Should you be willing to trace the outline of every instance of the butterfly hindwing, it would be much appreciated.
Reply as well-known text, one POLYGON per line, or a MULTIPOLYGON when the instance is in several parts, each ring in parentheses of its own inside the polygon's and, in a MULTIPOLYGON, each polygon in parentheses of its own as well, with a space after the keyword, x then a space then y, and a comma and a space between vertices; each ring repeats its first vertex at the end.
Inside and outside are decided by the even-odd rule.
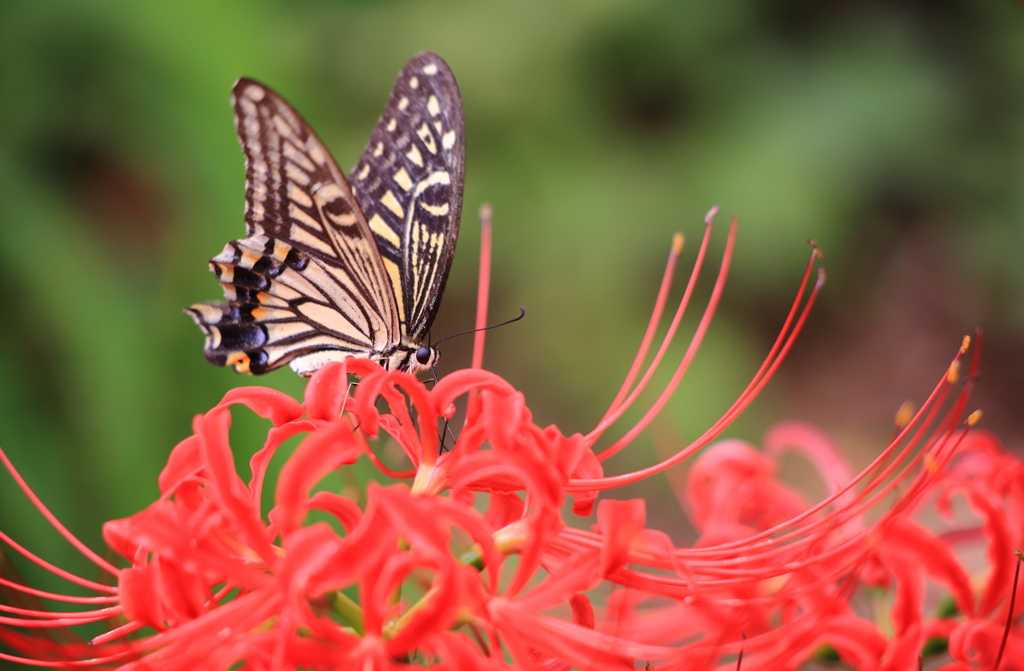
POLYGON ((401 72, 382 116, 371 134, 369 142, 351 174, 353 191, 372 231, 394 290, 406 340, 415 343, 423 342, 436 314, 452 262, 461 212, 465 153, 463 107, 456 81, 446 63, 437 55, 426 52, 415 56, 401 72))

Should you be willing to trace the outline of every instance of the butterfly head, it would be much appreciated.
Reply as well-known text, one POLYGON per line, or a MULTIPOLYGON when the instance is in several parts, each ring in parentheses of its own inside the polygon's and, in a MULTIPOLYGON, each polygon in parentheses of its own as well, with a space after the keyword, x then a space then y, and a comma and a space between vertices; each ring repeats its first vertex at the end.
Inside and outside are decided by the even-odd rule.
POLYGON ((439 358, 439 352, 435 349, 427 346, 423 346, 418 348, 414 356, 417 363, 423 367, 433 367, 439 358))
POLYGON ((387 369, 403 371, 415 374, 421 371, 433 368, 439 360, 441 354, 436 348, 429 346, 412 347, 406 348, 400 348, 389 356, 383 363, 387 369))

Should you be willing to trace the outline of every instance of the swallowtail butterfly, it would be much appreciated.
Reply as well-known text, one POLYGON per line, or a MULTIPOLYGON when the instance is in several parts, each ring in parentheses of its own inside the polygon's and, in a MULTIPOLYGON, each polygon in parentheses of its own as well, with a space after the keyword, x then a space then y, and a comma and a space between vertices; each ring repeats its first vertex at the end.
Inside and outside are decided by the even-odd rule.
POLYGON ((246 158, 246 238, 230 242, 210 263, 228 302, 199 303, 186 309, 206 335, 205 358, 217 365, 233 365, 238 372, 261 374, 287 364, 306 377, 328 362, 354 356, 376 360, 388 369, 414 372, 434 365, 439 353, 424 343, 439 306, 455 250, 461 211, 464 171, 464 126, 462 102, 456 81, 444 60, 426 51, 413 58, 401 72, 382 115, 347 181, 314 131, 282 97, 264 85, 243 77, 232 88, 237 132, 246 158))

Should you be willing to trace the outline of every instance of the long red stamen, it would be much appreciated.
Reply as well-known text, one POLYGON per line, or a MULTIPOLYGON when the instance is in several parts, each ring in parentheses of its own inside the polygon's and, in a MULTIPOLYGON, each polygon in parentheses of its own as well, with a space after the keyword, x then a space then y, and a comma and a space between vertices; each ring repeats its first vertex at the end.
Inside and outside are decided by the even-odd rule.
MULTIPOLYGON (((824 281, 824 275, 819 268, 819 278, 805 302, 802 298, 819 254, 815 249, 806 267, 803 279, 784 327, 764 362, 744 391, 725 414, 698 439, 668 459, 639 471, 601 480, 575 481, 570 482, 570 489, 603 489, 636 481, 663 470, 687 458, 710 442, 753 400, 771 377, 795 341, 804 324, 824 281)), ((730 230, 730 235, 720 271, 709 303, 687 351, 675 374, 658 399, 641 421, 602 454, 622 448, 645 428, 667 401, 681 380, 707 329, 723 287, 736 230, 734 221, 730 230)))
MULTIPOLYGON (((694 585, 694 572, 700 575, 701 590, 738 586, 783 575, 812 564, 829 568, 814 583, 820 585, 849 570, 870 547, 870 537, 904 513, 949 458, 968 429, 954 430, 964 415, 971 384, 970 378, 947 413, 939 417, 938 412, 956 376, 944 376, 922 407, 891 444, 868 467, 829 497, 799 515, 760 533, 736 541, 703 548, 675 551, 672 556, 682 564, 666 563, 654 557, 637 555, 635 561, 674 571, 685 578, 630 574, 634 587, 642 587, 663 593, 672 587, 688 594, 694 585), (916 471, 916 476, 900 497, 872 526, 849 536, 824 552, 819 546, 823 535, 840 529, 904 485, 916 471), (842 498, 855 486, 871 476, 853 503, 838 506, 831 513, 804 524, 809 518, 842 498), (901 462, 923 442, 928 446, 900 467, 901 462), (938 422, 933 432, 927 429, 938 422), (900 444, 909 438, 901 449, 900 444)), ((567 547, 598 547, 600 541, 585 532, 567 530, 560 537, 567 547)), ((809 590, 813 584, 789 590, 790 595, 809 590)), ((975 349, 971 372, 977 369, 978 353, 975 349)), ((954 365, 963 352, 958 350, 954 365)), ((765 604, 773 597, 764 597, 765 604)))
MULTIPOLYGON (((2 448, 0 448, 0 460, 12 478, 33 505, 64 539, 83 555, 94 563, 100 568, 115 576, 119 574, 119 570, 94 552, 72 534, 42 502, 19 473, 2 448)), ((114 588, 96 583, 90 583, 86 585, 93 589, 115 592, 114 588)), ((5 542, 12 543, 8 537, 3 536, 5 542)), ((69 574, 62 577, 70 579, 69 574)), ((23 550, 18 551, 25 554, 23 550)))
POLYGON ((481 236, 476 317, 473 351, 471 368, 482 368, 483 361, 488 309, 490 277, 491 273, 492 229, 492 207, 488 204, 483 204, 480 209, 481 236))
MULTIPOLYGON (((625 400, 616 407, 610 409, 596 427, 586 436, 588 443, 593 444, 603 433, 609 427, 623 415, 644 389, 660 364, 675 334, 687 308, 701 270, 710 239, 712 227, 711 212, 706 222, 705 233, 688 282, 673 318, 658 350, 641 379, 625 400)), ((725 252, 720 266, 715 288, 703 315, 701 324, 706 327, 717 304, 718 289, 727 271, 731 255, 736 223, 733 219, 725 252)), ((686 353, 667 389, 674 389, 685 373, 692 358, 703 334, 702 328, 699 326, 686 353)), ((601 452, 599 456, 602 460, 609 458, 624 447, 625 443, 621 439, 601 452)), ((652 419, 671 393, 667 395, 663 392, 659 398, 660 404, 656 401, 653 414, 647 413, 652 419)), ((646 424, 643 418, 640 423, 646 424)))
POLYGON ((73 613, 43 611, 9 607, 3 607, 3 611, 39 619, 29 619, 0 617, 0 624, 25 628, 56 628, 80 625, 85 623, 105 620, 120 614, 122 610, 118 607, 73 613))
MULTIPOLYGON (((661 318, 668 297, 678 260, 683 250, 684 240, 682 234, 676 233, 673 238, 669 256, 656 299, 653 310, 639 348, 620 388, 602 418, 602 423, 622 402, 623 398, 627 395, 646 356, 661 318)), ((718 212, 716 207, 712 212, 718 212)))
POLYGON ((0 577, 0 585, 33 597, 43 598, 63 601, 67 603, 92 604, 118 603, 119 599, 117 595, 89 597, 84 597, 60 594, 29 587, 0 577))
MULTIPOLYGON (((812 545, 815 538, 806 535, 820 528, 836 529, 874 505, 907 480, 914 466, 923 462, 926 454, 935 455, 942 450, 942 444, 951 441, 955 447, 964 434, 951 438, 946 437, 953 423, 962 417, 962 403, 958 402, 942 424, 947 425, 935 432, 941 436, 940 448, 921 452, 898 472, 894 472, 894 465, 899 463, 900 456, 880 472, 876 470, 885 463, 915 424, 922 423, 909 442, 897 455, 906 455, 918 444, 945 394, 946 377, 910 424, 872 463, 848 483, 827 498, 795 517, 760 533, 731 543, 723 543, 712 547, 687 550, 676 555, 685 559, 693 566, 703 566, 705 561, 713 563, 719 575, 749 575, 744 571, 735 572, 728 567, 741 565, 756 559, 761 560, 784 553, 788 554, 805 545, 812 545), (838 507, 836 511, 803 525, 804 521, 834 503, 869 475, 874 474, 858 497, 858 504, 838 507), (886 483, 873 496, 867 495, 882 483, 886 483), (741 557, 734 554, 742 549, 741 557), (808 536, 799 540, 793 540, 801 536, 808 536)), ((918 479, 885 515, 892 517, 902 512, 904 506, 927 484, 927 480, 918 479)), ((863 538, 867 532, 863 532, 839 545, 844 548, 863 538)), ((789 569, 807 562, 785 563, 789 569)), ((842 549, 832 549, 828 554, 841 554, 842 549)), ((822 559, 820 552, 814 561, 822 559)))
POLYGON ((137 655, 134 651, 128 650, 121 653, 84 659, 77 659, 43 660, 26 658, 0 652, 0 660, 9 661, 35 667, 64 669, 71 668, 84 668, 102 666, 135 658, 137 655))
POLYGON ((90 641, 90 645, 96 646, 106 644, 128 635, 144 628, 144 624, 137 622, 132 622, 100 635, 94 638, 90 641))
POLYGON ((1015 602, 1021 566, 1021 562, 1024 561, 1024 553, 1018 549, 1013 550, 1018 559, 1015 570, 1008 608, 1007 620, 1004 629, 999 649, 995 660, 992 667, 992 671, 997 671, 1004 653, 1013 621, 1015 602))
MULTIPOLYGON (((627 411, 643 390, 664 358, 684 316, 706 256, 712 233, 714 218, 719 208, 713 208, 705 219, 705 231, 685 288, 668 329, 643 376, 623 402, 612 404, 593 430, 587 434, 587 442, 593 445, 605 430, 627 411)), ((656 302, 647 331, 652 331, 651 325, 656 326, 662 316, 662 309, 656 302)), ((646 355, 650 340, 645 333, 638 356, 641 362, 646 355)), ((611 451, 610 447, 601 451, 600 458, 606 459, 622 448, 611 451)), ((668 292, 667 281, 672 277, 665 277, 663 281, 664 292, 668 292)), ((627 389, 630 375, 627 375, 627 380, 622 387, 627 389)), ((730 251, 727 245, 726 254, 730 251)), ((721 277, 721 266, 718 275, 721 277)))

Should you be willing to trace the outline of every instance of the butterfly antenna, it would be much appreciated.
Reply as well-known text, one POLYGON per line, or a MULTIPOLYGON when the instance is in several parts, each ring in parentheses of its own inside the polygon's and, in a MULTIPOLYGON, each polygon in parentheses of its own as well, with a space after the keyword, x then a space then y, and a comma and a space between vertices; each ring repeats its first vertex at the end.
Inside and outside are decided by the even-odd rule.
MULTIPOLYGON (((445 453, 446 449, 445 443, 447 436, 451 436, 453 445, 458 441, 449 427, 449 419, 445 418, 443 427, 441 433, 438 450, 439 454, 445 453)), ((435 367, 431 366, 430 368, 435 386, 439 380, 435 367)))
POLYGON ((465 331, 447 336, 443 338, 433 345, 434 347, 447 340, 456 337, 464 335, 492 329, 504 326, 520 320, 524 318, 526 312, 524 307, 520 307, 520 314, 516 317, 501 323, 480 328, 465 331))
MULTIPOLYGON (((492 329, 507 325, 520 320, 524 318, 526 312, 524 307, 520 307, 520 314, 516 317, 501 323, 476 329, 469 330, 450 335, 438 341, 431 346, 435 348, 444 341, 452 338, 468 334, 492 329)), ((441 435, 439 447, 439 453, 445 452, 445 441, 447 436, 451 436, 453 443, 458 442, 449 427, 449 420, 446 417, 441 435)), ((439 382, 435 367, 431 366, 431 372, 435 385, 439 382)))

